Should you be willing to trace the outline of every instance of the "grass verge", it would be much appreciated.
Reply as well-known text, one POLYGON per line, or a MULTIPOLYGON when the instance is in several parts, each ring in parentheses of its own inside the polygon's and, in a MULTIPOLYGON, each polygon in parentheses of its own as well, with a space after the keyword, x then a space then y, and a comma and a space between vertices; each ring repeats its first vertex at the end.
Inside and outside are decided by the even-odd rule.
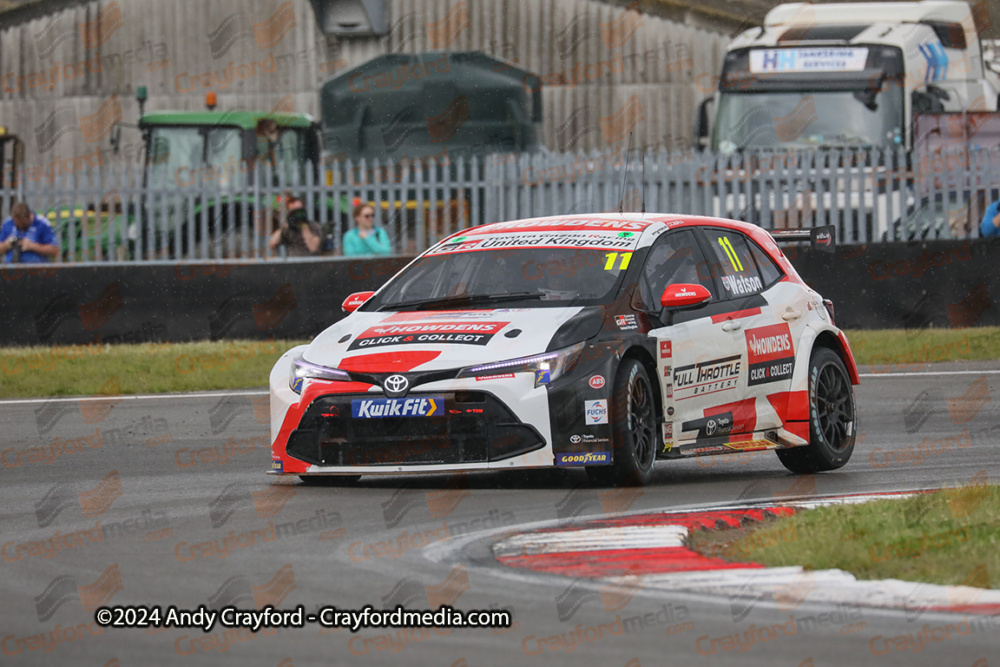
POLYGON ((860 365, 873 365, 878 369, 888 366, 890 370, 903 370, 927 363, 949 361, 1000 360, 1000 326, 962 329, 876 330, 846 330, 856 362, 860 365))
POLYGON ((963 585, 985 588, 1000 588, 1000 530, 1000 487, 985 484, 985 473, 980 473, 967 486, 899 499, 877 501, 861 504, 822 507, 761 524, 755 529, 744 528, 720 531, 703 531, 692 534, 692 546, 702 553, 737 561, 750 561, 773 567, 799 565, 811 570, 838 568, 849 572, 861 579, 898 579, 917 582, 963 585))
MULTIPOLYGON (((275 341, 241 341, 115 345, 90 345, 22 348, 0 348, 0 398, 72 395, 126 394, 250 388, 265 386, 271 368, 280 354, 291 347, 308 341, 279 340, 275 341)), ((914 364, 941 361, 1000 359, 1000 327, 957 330, 935 329, 914 331, 888 330, 847 332, 858 364, 874 364, 877 370, 911 369, 914 364)))
POLYGON ((267 385, 270 370, 280 355, 290 348, 307 341, 271 340, 182 343, 174 344, 162 343, 11 348, 0 349, 0 398, 72 395, 113 395, 262 387, 267 385))

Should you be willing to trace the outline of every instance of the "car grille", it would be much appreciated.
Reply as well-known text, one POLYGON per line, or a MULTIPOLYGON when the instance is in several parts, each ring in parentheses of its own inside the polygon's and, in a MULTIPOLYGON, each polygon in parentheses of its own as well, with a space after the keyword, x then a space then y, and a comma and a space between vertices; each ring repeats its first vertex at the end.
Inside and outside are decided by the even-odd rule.
MULTIPOLYGON (((500 401, 486 392, 437 392, 425 395, 445 398, 441 416, 416 417, 352 418, 352 400, 382 398, 381 394, 354 394, 325 396, 314 401, 307 410, 298 427, 290 436, 286 450, 289 455, 312 464, 326 466, 364 466, 475 463, 502 460, 541 448, 545 441, 535 428, 522 422, 500 401)), ((422 394, 410 394, 407 398, 420 398, 422 394)))

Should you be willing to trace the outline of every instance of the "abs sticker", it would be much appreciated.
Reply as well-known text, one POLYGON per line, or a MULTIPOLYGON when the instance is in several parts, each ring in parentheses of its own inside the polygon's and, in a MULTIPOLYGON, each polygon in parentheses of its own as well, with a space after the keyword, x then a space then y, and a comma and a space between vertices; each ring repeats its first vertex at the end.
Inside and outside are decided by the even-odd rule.
POLYGON ((585 401, 585 425, 591 425, 608 424, 608 403, 606 399, 594 400, 585 401))
POLYGON ((788 323, 783 323, 764 327, 750 329, 745 332, 749 370, 749 386, 790 379, 794 365, 794 350, 788 323))
POLYGON ((358 399, 352 400, 352 417, 357 418, 421 417, 439 416, 443 411, 444 399, 440 396, 436 397, 385 398, 377 399, 358 399))
POLYGON ((556 453, 556 465, 590 465, 611 464, 611 456, 609 451, 603 451, 599 452, 575 453, 556 453))
POLYGON ((615 315, 615 322, 620 330, 635 330, 639 328, 634 314, 627 314, 625 315, 615 315))
POLYGON ((594 389, 599 389, 605 386, 606 382, 604 377, 600 375, 595 375, 590 378, 589 382, 589 386, 594 389))

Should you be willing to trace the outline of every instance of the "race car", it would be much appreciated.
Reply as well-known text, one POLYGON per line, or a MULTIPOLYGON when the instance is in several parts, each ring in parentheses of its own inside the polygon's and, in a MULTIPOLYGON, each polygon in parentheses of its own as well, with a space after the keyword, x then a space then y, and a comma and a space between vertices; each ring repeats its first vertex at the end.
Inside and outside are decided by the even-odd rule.
MULTIPOLYGON (((833 306, 805 284, 770 233, 756 226, 732 220, 681 215, 628 213, 559 216, 495 223, 463 230, 431 246, 375 292, 352 293, 342 306, 350 314, 320 334, 311 344, 286 351, 270 373, 272 472, 322 484, 325 476, 514 469, 580 465, 597 485, 641 485, 649 480, 656 460, 774 449, 783 466, 796 473, 827 471, 847 464, 857 436, 854 387, 860 380, 847 337, 834 323, 833 306)), ((832 227, 790 237, 832 247, 832 227)))

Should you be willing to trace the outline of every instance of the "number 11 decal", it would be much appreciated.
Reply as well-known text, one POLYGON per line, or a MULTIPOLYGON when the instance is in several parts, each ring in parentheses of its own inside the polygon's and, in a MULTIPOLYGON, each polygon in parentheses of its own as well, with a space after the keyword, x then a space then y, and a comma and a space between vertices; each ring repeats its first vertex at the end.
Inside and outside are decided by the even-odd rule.
POLYGON ((607 258, 604 266, 604 270, 613 270, 616 259, 620 256, 621 258, 619 269, 624 270, 628 267, 632 253, 630 252, 624 252, 622 253, 608 253, 604 256, 607 258))

